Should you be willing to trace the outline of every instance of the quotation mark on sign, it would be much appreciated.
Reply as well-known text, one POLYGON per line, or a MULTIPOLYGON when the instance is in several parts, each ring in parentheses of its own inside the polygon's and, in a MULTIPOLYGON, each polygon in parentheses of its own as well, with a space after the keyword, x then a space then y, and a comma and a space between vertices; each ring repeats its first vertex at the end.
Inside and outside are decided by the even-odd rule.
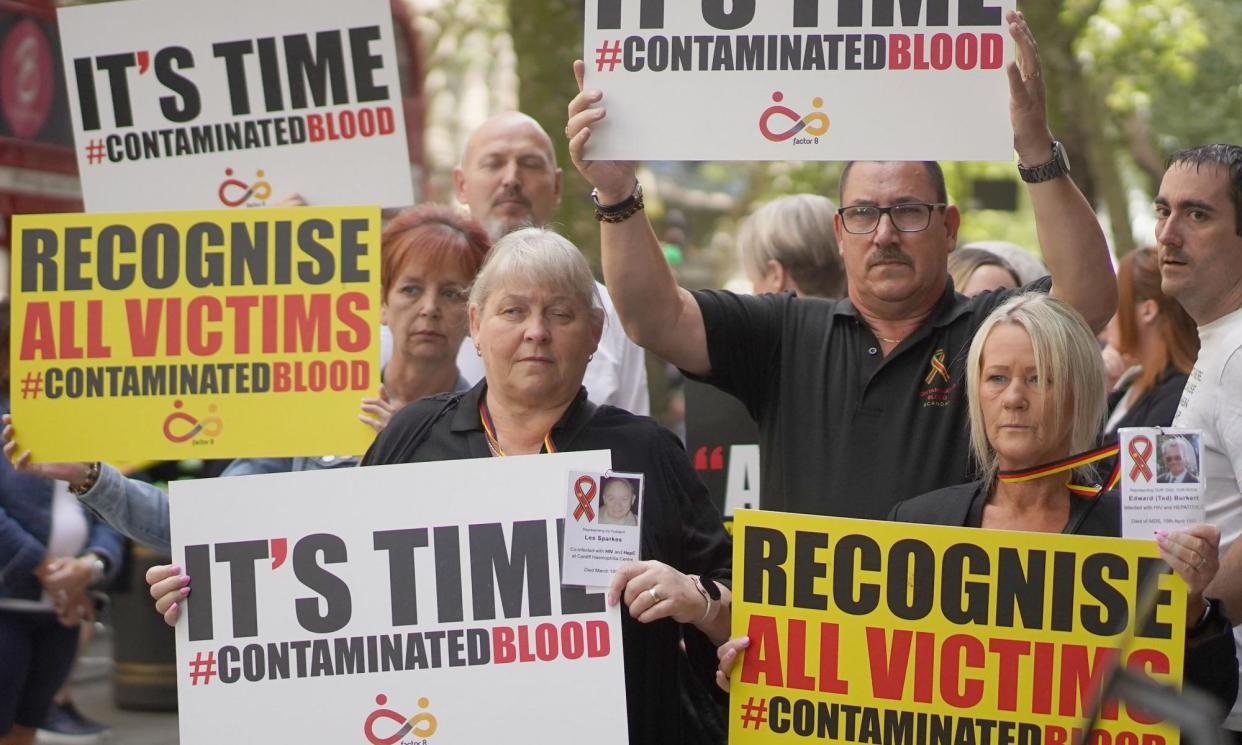
POLYGON ((604 66, 608 65, 608 72, 614 71, 616 66, 622 62, 621 54, 622 46, 620 40, 612 42, 605 41, 596 51, 597 72, 604 72, 604 66))
POLYGON ((276 538, 270 540, 270 544, 272 557, 272 570, 279 568, 285 561, 287 557, 287 538, 276 538))
POLYGON ((43 376, 41 372, 39 373, 29 373, 23 378, 21 391, 23 399, 30 398, 38 398, 39 394, 43 391, 43 376))
POLYGON ((196 656, 191 662, 190 678, 193 686, 197 686, 200 679, 202 679, 204 685, 208 685, 210 681, 216 674, 215 653, 213 651, 207 653, 205 657, 203 652, 198 652, 196 656))
POLYGON ((86 155, 88 163, 93 164, 101 162, 104 158, 104 153, 105 149, 102 140, 91 140, 86 147, 86 155))
POLYGON ((150 55, 148 51, 140 51, 136 53, 137 62, 139 67, 139 73, 144 74, 148 71, 150 63, 150 55))
POLYGON ((701 446, 696 452, 694 458, 694 468, 698 471, 720 471, 724 469, 724 465, 723 446, 717 446, 709 452, 708 446, 701 446))
POLYGON ((741 720, 743 730, 753 725, 754 730, 759 730, 767 721, 767 708, 766 699, 760 699, 758 704, 755 703, 755 697, 750 697, 747 703, 742 704, 742 715, 741 720))

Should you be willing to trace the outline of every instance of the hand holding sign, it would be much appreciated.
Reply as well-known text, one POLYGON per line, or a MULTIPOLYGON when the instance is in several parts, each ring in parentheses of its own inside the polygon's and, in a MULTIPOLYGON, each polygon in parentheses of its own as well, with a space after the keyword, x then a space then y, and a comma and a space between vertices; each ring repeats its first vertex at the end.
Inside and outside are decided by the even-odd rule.
POLYGON ((572 161, 586 180, 597 189, 599 201, 606 205, 619 203, 629 196, 636 180, 634 163, 625 161, 590 161, 585 158, 585 149, 591 136, 590 127, 606 117, 606 109, 598 105, 604 96, 600 90, 583 90, 585 66, 582 60, 575 60, 573 67, 579 91, 568 107, 568 121, 565 133, 569 140, 569 149, 572 161))
POLYGON ((1220 567, 1219 556, 1220 530, 1214 526, 1200 523, 1172 532, 1158 531, 1156 537, 1161 557, 1187 583, 1187 626, 1193 626, 1202 615, 1204 591, 1214 578, 1220 567))
POLYGON ((72 487, 81 484, 89 478, 90 464, 80 462, 58 463, 46 463, 34 462, 31 450, 25 450, 18 454, 18 445, 16 441, 16 433, 11 415, 5 414, 3 418, 3 452, 18 472, 25 472, 46 478, 68 482, 72 487))
POLYGON ((750 639, 746 636, 742 636, 731 639, 717 649, 719 664, 716 674, 716 682, 719 688, 726 692, 730 692, 730 680, 732 669, 745 649, 749 647, 750 639))
POLYGON ((155 600, 155 609, 164 619, 169 626, 175 626, 180 613, 179 603, 190 595, 190 577, 182 574, 179 565, 156 565, 147 570, 145 579, 150 587, 150 594, 155 600))
POLYGON ((610 583, 606 597, 609 605, 615 605, 618 599, 623 599, 629 610, 630 615, 641 623, 649 623, 658 619, 671 617, 680 623, 694 623, 704 616, 704 600, 695 588, 693 580, 686 575, 659 561, 628 562, 619 569, 610 583))

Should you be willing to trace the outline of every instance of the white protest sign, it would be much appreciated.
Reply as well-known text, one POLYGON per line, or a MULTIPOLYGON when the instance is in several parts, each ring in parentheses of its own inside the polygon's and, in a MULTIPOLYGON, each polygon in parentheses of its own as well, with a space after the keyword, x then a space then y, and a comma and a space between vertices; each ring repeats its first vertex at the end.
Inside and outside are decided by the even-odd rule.
POLYGON ((385 0, 353 0, 347 3, 309 3, 298 0, 214 0, 208 4, 190 0, 133 0, 60 9, 59 27, 84 200, 88 211, 139 211, 261 206, 297 192, 311 204, 403 206, 412 203, 413 195, 389 3, 385 0))
POLYGON ((1179 529, 1205 520, 1204 485, 1198 472, 1201 460, 1201 432, 1187 429, 1134 427, 1119 429, 1119 448, 1122 506, 1122 537, 1151 539, 1155 531, 1179 529))
POLYGON ((592 742, 619 745, 628 741, 619 605, 606 609, 603 595, 560 584, 558 522, 564 515, 565 478, 570 470, 605 471, 611 465, 608 451, 333 470, 173 483, 171 495, 173 557, 192 578, 192 590, 176 629, 180 734, 183 745, 226 742, 421 743, 569 743, 589 731, 592 742))
POLYGON ((1013 160, 1006 63, 1014 57, 1004 13, 1015 8, 1014 0, 706 0, 700 3, 659 0, 588 0, 585 21, 586 87, 603 90, 607 117, 594 127, 586 157, 603 160, 1013 160))

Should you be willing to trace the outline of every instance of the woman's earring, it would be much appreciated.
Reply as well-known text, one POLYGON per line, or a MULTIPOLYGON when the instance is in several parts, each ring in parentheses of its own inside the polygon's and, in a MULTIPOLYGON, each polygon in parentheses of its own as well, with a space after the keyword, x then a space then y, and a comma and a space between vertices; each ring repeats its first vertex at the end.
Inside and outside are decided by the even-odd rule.
POLYGON ((476 355, 480 357, 482 356, 481 349, 482 348, 476 345, 475 350, 476 348, 476 355))
POLYGON ((588 362, 592 361, 593 359, 594 354, 592 353, 588 355, 588 362))

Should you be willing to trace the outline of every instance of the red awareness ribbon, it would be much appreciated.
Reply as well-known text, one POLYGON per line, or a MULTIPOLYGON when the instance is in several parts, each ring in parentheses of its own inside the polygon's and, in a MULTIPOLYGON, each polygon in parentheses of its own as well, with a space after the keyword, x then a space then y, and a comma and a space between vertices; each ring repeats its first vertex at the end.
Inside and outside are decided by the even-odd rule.
POLYGON ((1148 463, 1153 451, 1152 441, 1143 436, 1136 436, 1129 442, 1128 453, 1134 463, 1128 478, 1135 481, 1141 475, 1145 480, 1150 482, 1154 476, 1148 463), (1140 449, 1140 444, 1146 449, 1140 449))
POLYGON ((578 478, 574 485, 574 492, 579 504, 573 514, 575 521, 581 520, 582 515, 586 515, 588 522, 594 521, 595 514, 591 505, 596 493, 597 487, 595 480, 589 476, 583 475, 578 478))

